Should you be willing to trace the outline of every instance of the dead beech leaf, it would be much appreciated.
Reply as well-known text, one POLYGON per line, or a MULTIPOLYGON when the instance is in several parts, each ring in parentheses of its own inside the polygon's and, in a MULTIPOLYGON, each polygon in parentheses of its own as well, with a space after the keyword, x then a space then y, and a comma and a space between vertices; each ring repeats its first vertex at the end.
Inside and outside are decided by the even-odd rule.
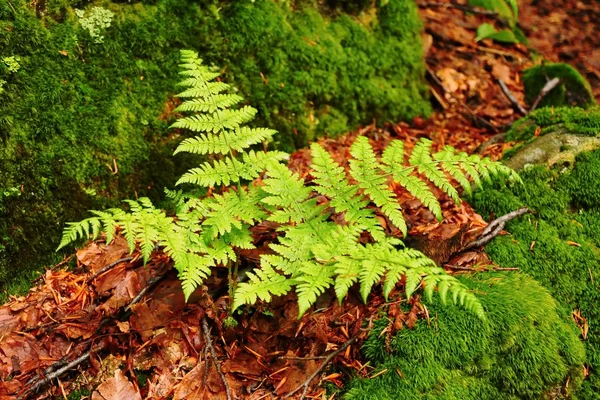
POLYGON ((131 400, 141 400, 142 398, 140 394, 129 380, 125 377, 120 369, 116 369, 114 373, 114 377, 108 379, 99 386, 96 391, 93 392, 92 396, 92 400, 120 400, 124 399, 131 400))

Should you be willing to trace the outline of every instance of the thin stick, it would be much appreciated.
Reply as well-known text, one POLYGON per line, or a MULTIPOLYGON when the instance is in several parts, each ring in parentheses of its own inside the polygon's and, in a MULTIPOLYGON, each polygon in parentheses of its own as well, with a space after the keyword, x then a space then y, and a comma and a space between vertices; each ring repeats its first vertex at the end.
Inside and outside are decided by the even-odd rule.
POLYGON ((488 243, 501 232, 504 228, 506 223, 511 220, 515 218, 530 212, 529 208, 524 207, 517 210, 511 212, 492 221, 484 230, 478 239, 468 244, 464 247, 463 251, 469 249, 483 246, 488 243))
MULTIPOLYGON (((36 378, 32 378, 25 385, 31 385, 19 399, 26 398, 28 394, 35 393, 44 386, 51 382, 54 378, 58 377, 67 371, 79 365, 88 360, 93 349, 91 349, 71 362, 67 362, 66 356, 44 370, 46 377, 42 379, 36 378)), ((140 301, 144 294, 159 281, 166 276, 169 270, 166 272, 149 280, 147 285, 133 298, 123 311, 121 318, 128 313, 133 305, 140 301)), ((98 333, 102 327, 106 326, 111 321, 120 316, 105 316, 100 322, 94 333, 98 333)), ((103 349, 100 348, 95 351, 103 349)))
POLYGON ((314 373, 309 376, 303 383, 291 392, 282 398, 289 398, 301 389, 304 388, 303 392, 300 398, 302 400, 305 398, 309 388, 311 382, 333 359, 335 357, 342 352, 349 346, 357 340, 359 336, 355 336, 346 342, 336 350, 327 356, 321 365, 317 369, 314 373))
POLYGON ((452 8, 478 15, 494 16, 494 17, 498 16, 498 13, 494 11, 478 9, 476 8, 464 5, 452 3, 425 2, 419 2, 417 6, 425 8, 431 7, 442 8, 452 8))
POLYGON ((202 317, 202 326, 206 342, 206 346, 208 347, 210 354, 216 369, 225 387, 226 394, 227 400, 234 400, 231 394, 231 390, 225 376, 222 371, 215 352, 212 342, 210 331, 206 317, 202 317))
POLYGON ((531 108, 531 111, 535 110, 537 107, 542 98, 546 95, 558 85, 561 81, 559 78, 555 77, 547 82, 540 92, 533 104, 531 108))
POLYGON ((114 262, 107 265, 100 270, 95 273, 89 278, 88 277, 87 283, 89 283, 102 274, 106 272, 122 262, 132 261, 134 257, 129 256, 131 257, 128 257, 122 258, 114 262))
MULTIPOLYGON (((77 358, 67 364, 63 367, 49 374, 43 379, 40 380, 34 384, 19 396, 17 400, 28 398, 29 395, 36 393, 40 389, 50 383, 53 379, 57 378, 67 371, 71 369, 75 368, 87 361, 90 357, 92 352, 92 348, 77 358)), ((99 346, 95 351, 101 350, 103 346, 99 346)))
POLYGON ((502 90, 502 91, 509 100, 515 109, 524 115, 527 115, 528 113, 521 105, 517 100, 514 95, 506 85, 502 79, 498 79, 498 82, 502 90))
POLYGON ((327 358, 327 356, 304 357, 302 357, 282 356, 278 357, 281 359, 299 361, 303 361, 318 360, 322 360, 327 358))

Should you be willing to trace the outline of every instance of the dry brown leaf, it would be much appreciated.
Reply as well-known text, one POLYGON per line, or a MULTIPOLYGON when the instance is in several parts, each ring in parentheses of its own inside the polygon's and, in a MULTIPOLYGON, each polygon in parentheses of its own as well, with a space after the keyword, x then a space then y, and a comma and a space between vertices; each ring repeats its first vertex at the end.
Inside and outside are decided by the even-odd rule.
POLYGON ((92 395, 92 400, 141 400, 142 398, 140 393, 130 381, 125 377, 120 369, 116 369, 114 373, 114 377, 108 379, 100 385, 92 395))

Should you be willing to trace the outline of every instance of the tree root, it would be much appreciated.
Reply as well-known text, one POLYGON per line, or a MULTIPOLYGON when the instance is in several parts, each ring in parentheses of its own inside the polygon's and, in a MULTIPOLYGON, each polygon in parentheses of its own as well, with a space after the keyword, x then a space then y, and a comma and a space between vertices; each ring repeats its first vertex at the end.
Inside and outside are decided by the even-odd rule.
MULTIPOLYGON (((210 331, 206 317, 202 317, 202 326, 207 348, 208 348, 210 354, 213 362, 218 373, 223 383, 225 388, 226 394, 228 400, 233 400, 230 387, 225 376, 222 371, 215 352, 212 342, 210 331)), ((206 372, 208 369, 208 363, 206 363, 206 368, 206 372)))
MULTIPOLYGON (((333 358, 345 350, 349 346, 357 340, 359 336, 354 336, 349 340, 342 345, 336 350, 327 356, 326 357, 321 365, 317 369, 314 373, 309 376, 304 382, 292 391, 282 398, 289 398, 299 391, 300 389, 304 388, 300 400, 303 400, 306 396, 312 380, 333 360, 333 358)), ((309 358, 305 358, 308 360, 309 358)))

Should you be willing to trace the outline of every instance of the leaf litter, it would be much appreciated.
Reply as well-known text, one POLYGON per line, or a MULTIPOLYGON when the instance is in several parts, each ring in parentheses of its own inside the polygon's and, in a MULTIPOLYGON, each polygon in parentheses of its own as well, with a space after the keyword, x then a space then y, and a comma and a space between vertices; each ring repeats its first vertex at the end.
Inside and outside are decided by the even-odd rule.
MULTIPOLYGON (((417 296, 406 302, 401 281, 387 304, 377 288, 366 306, 353 290, 340 307, 330 291, 320 297, 313 311, 299 319, 294 294, 278 297, 270 305, 258 303, 251 311, 238 316, 238 325, 229 329, 224 324, 230 299, 221 292, 227 281, 226 270, 218 270, 185 302, 171 259, 157 250, 145 267, 137 251, 130 257, 126 241, 120 236, 111 243, 93 242, 77 252, 77 268, 69 271, 63 264, 48 270, 26 296, 14 297, 0 308, 0 399, 35 398, 62 398, 76 391, 88 390, 92 399, 226 399, 224 379, 236 398, 253 400, 302 397, 327 398, 321 384, 327 381, 340 388, 351 374, 372 378, 374 373, 361 356, 360 343, 367 337, 372 319, 384 310, 390 322, 384 333, 390 340, 395 330, 412 328, 419 318, 428 318, 427 310, 417 296), (210 338, 221 373, 221 377, 208 350, 202 321, 209 321, 210 338)), ((349 147, 357 135, 367 135, 378 152, 392 139, 403 139, 407 153, 422 136, 434 141, 434 151, 448 145, 472 153, 522 115, 500 88, 501 79, 519 104, 525 104, 520 72, 533 64, 528 57, 529 49, 522 45, 500 45, 487 40, 475 43, 476 28, 494 16, 466 13, 450 7, 430 7, 424 2, 419 9, 425 24, 424 40, 430 92, 439 109, 428 119, 415 118, 411 123, 389 124, 380 129, 373 124, 336 139, 321 139, 321 144, 344 166, 349 156, 349 147)), ((552 3, 522 4, 521 21, 532 45, 551 61, 570 61, 589 78, 597 99, 600 95, 600 66, 591 55, 598 47, 598 38, 589 27, 597 26, 598 4, 564 0, 552 3), (578 11, 571 11, 571 2, 578 11)), ((437 190, 445 219, 439 223, 427 209, 400 187, 394 187, 411 231, 406 243, 421 250, 453 273, 469 271, 490 263, 482 249, 463 250, 489 225, 464 201, 459 206, 437 190)), ((276 237, 275 225, 264 223, 252 228, 257 249, 240 252, 245 265, 256 265, 267 244, 276 237)), ((291 156, 290 167, 309 180, 309 151, 300 150, 291 156)), ((497 159, 512 143, 495 143, 484 148, 483 154, 497 159)), ((401 235, 379 215, 390 235, 401 235)))

